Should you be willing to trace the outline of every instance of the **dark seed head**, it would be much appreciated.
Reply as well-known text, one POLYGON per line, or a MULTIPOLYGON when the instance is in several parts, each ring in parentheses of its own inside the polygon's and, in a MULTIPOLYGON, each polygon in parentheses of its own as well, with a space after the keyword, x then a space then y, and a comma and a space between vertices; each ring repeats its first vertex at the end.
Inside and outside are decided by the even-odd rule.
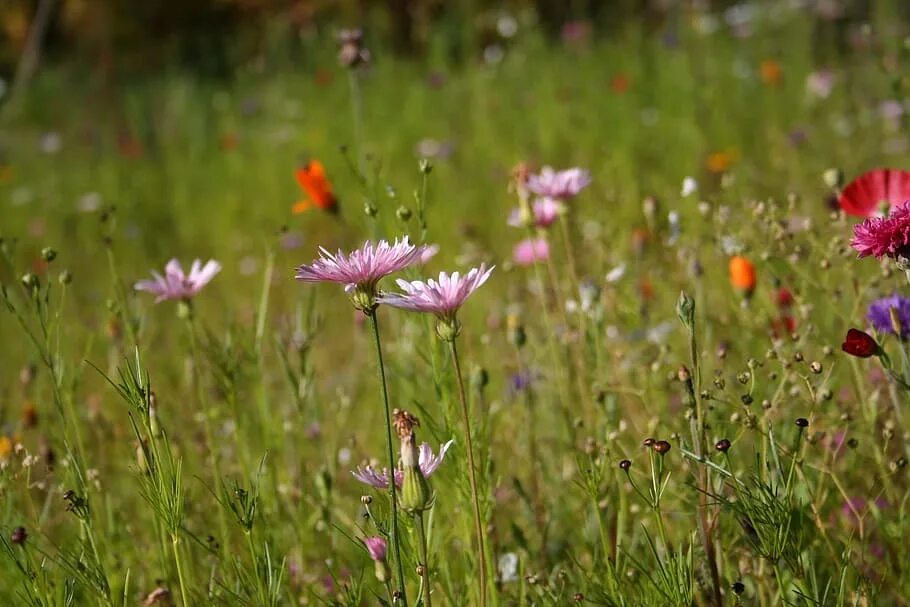
POLYGON ((619 467, 621 470, 628 471, 633 463, 628 459, 624 459, 619 462, 619 467))
POLYGON ((27 538, 27 533, 24 527, 20 526, 15 528, 11 534, 10 539, 11 543, 15 545, 20 545, 24 544, 27 538))
POLYGON ((741 595, 745 590, 745 585, 741 581, 737 581, 732 584, 732 591, 737 595, 741 595))
POLYGON ((804 428, 808 427, 809 423, 807 419, 803 418, 796 418, 795 423, 798 427, 803 428, 804 428))
POLYGON ((656 441, 653 445, 653 449, 658 453, 662 455, 667 453, 671 449, 671 445, 669 442, 662 440, 656 441))
POLYGON ((656 439, 649 437, 644 440, 642 444, 645 447, 649 447, 653 445, 656 441, 656 439))
POLYGON ((584 600, 584 596, 582 593, 578 592, 573 595, 573 600, 577 603, 583 602, 584 600))
POLYGON ((730 441, 725 438, 719 440, 715 445, 715 450, 722 452, 727 452, 731 445, 730 441))

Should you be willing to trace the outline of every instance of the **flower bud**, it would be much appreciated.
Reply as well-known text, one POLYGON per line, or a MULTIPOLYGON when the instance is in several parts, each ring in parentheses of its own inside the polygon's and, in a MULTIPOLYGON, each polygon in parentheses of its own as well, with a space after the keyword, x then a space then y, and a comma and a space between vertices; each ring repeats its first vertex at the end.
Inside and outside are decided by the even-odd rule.
POLYGON ((65 269, 61 271, 58 277, 59 284, 63 286, 68 285, 72 282, 72 273, 69 269, 65 269))
POLYGON ((412 216, 412 211, 406 206, 403 205, 398 207, 396 211, 396 215, 399 220, 403 222, 407 222, 412 216))
POLYGON ((434 496, 429 484, 419 466, 419 455, 413 432, 401 440, 401 461, 403 472, 403 478, 401 491, 399 495, 400 506, 405 512, 412 513, 422 512, 432 507, 434 496))
POLYGON ((438 337, 444 341, 453 341, 460 334, 461 324, 456 318, 443 318, 438 321, 436 325, 436 332, 438 337))
POLYGON ((693 331, 695 320, 695 301, 689 295, 684 292, 680 292, 676 307, 677 314, 680 321, 688 331, 693 331))
POLYGON ((14 545, 23 545, 28 537, 27 532, 25 528, 20 526, 14 529, 10 537, 10 542, 14 545))
POLYGON ((57 256, 57 252, 53 248, 49 247, 44 247, 41 251, 41 256, 44 261, 49 263, 55 260, 57 256))

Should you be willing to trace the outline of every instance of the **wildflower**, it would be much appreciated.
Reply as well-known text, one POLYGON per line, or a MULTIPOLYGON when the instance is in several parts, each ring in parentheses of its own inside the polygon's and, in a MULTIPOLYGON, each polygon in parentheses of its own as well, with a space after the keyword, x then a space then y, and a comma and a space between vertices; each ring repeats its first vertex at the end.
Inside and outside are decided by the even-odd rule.
POLYGON ((540 196, 552 198, 558 200, 565 200, 576 196, 591 183, 590 173, 586 170, 577 167, 565 170, 557 171, 548 166, 543 168, 539 174, 528 175, 526 185, 528 190, 540 196))
POLYGON ((167 300, 188 300, 194 296, 220 272, 221 266, 217 261, 209 260, 204 266, 198 259, 193 261, 189 274, 185 274, 178 259, 171 259, 166 266, 164 276, 152 271, 153 280, 146 280, 137 282, 134 287, 138 291, 145 291, 156 295, 156 303, 167 300))
POLYGON ((360 248, 348 254, 339 250, 334 255, 320 247, 320 257, 309 265, 302 265, 297 268, 295 278, 307 282, 333 282, 345 285, 345 290, 351 297, 356 308, 368 313, 374 311, 377 283, 383 278, 418 262, 426 249, 414 245, 406 237, 391 244, 384 240, 375 245, 370 241, 365 242, 360 248))
POLYGON ((867 358, 880 353, 880 348, 875 339, 865 332, 854 328, 849 329, 844 342, 842 344, 842 349, 845 353, 862 358, 867 358))
POLYGON ((726 172, 731 166, 734 160, 734 154, 729 151, 720 151, 709 154, 706 160, 706 168, 712 173, 718 174, 726 172))
POLYGON ((850 215, 868 218, 879 214, 883 208, 892 207, 910 200, 910 172, 896 169, 885 169, 870 170, 851 181, 840 193, 838 197, 838 204, 843 211, 850 215))
MULTIPOLYGON (((418 465, 424 476, 428 477, 432 476, 444 459, 449 448, 455 441, 450 440, 440 446, 439 452, 436 456, 427 442, 422 443, 419 448, 418 459, 418 465)), ((369 465, 364 467, 359 467, 351 472, 354 477, 361 482, 379 489, 388 489, 389 477, 388 468, 383 468, 380 472, 369 465)), ((394 471, 396 487, 401 488, 404 473, 399 469, 394 471)))
POLYGON ((613 75, 610 81, 610 88, 613 93, 620 94, 627 92, 630 86, 630 78, 625 74, 620 72, 613 75))
POLYGON ((776 86, 781 83, 783 74, 781 66, 777 61, 769 59, 761 61, 760 68, 760 72, 761 80, 766 84, 772 86, 776 86))
POLYGON ((822 69, 809 74, 806 81, 806 91, 815 97, 822 99, 828 98, 833 89, 835 82, 835 74, 829 69, 822 69))
POLYGON ((730 259, 729 264, 730 281, 733 286, 747 297, 751 295, 756 285, 756 274, 754 266, 749 260, 741 256, 735 256, 730 259))
POLYGON ((317 159, 309 162, 294 173, 300 187, 309 199, 297 202, 292 208, 292 213, 297 214, 303 213, 315 207, 321 210, 334 214, 338 212, 338 201, 333 193, 331 184, 326 175, 324 166, 317 159))
POLYGON ((28 536, 27 532, 25 528, 21 526, 14 528, 11 534, 10 538, 10 542, 14 545, 20 545, 24 544, 28 536))
POLYGON ((522 227, 531 224, 535 227, 540 228, 546 228, 553 224, 564 210, 564 205, 557 200, 548 197, 544 197, 534 201, 530 209, 530 217, 526 217, 526 212, 521 208, 513 209, 508 220, 508 225, 515 227, 522 227))
POLYGON ((550 252, 548 240, 543 237, 525 239, 516 244, 513 250, 513 262, 520 266, 528 266, 539 262, 546 261, 549 257, 550 252))
POLYGON ((398 280, 397 284, 405 293, 384 294, 376 299, 377 303, 385 304, 395 307, 412 311, 433 313, 438 318, 437 333, 447 340, 453 339, 459 333, 459 323, 456 317, 457 312, 471 294, 486 282, 495 267, 486 268, 484 263, 478 268, 474 268, 462 277, 457 271, 450 275, 445 272, 440 272, 438 281, 431 279, 427 281, 410 281, 398 280))
POLYGON ((517 570, 518 572, 519 557, 513 552, 509 552, 501 555, 498 560, 497 567, 499 575, 499 580, 504 583, 517 581, 518 579, 517 570))
POLYGON ((697 193, 698 189, 698 183, 692 176, 688 176, 684 178, 681 189, 681 197, 687 197, 697 193))
POLYGON ((910 335, 910 299, 897 294, 879 299, 871 303, 868 310, 867 318, 874 329, 882 333, 889 333, 905 339, 910 335))
POLYGON ((344 29, 338 33, 339 52, 338 57, 339 63, 344 67, 353 68, 370 63, 370 51, 363 45, 363 31, 360 29, 344 29))
POLYGON ((383 537, 379 536, 368 537, 363 539, 364 544, 368 552, 370 557, 375 562, 375 574, 377 579, 382 583, 391 580, 392 574, 387 561, 387 542, 383 537))

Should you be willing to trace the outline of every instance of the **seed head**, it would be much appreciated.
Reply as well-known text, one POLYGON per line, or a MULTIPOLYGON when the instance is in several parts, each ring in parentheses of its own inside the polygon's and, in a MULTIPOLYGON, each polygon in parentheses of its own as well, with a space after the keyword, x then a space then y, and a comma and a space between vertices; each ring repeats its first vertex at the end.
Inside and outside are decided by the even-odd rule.
POLYGON ((652 447, 658 454, 663 455, 670 451, 671 447, 670 443, 664 440, 660 440, 655 442, 652 447))
POLYGON ((631 467, 632 463, 629 459, 624 459, 619 462, 619 468, 624 471, 628 471, 631 467))
POLYGON ((10 542, 14 545, 23 545, 27 538, 27 533, 25 528, 21 526, 15 528, 11 534, 10 538, 10 542))
POLYGON ((728 439, 724 438, 719 440, 715 445, 715 449, 720 452, 727 452, 731 445, 731 443, 728 439))
POLYGON ((795 424, 800 428, 804 428, 808 427, 809 423, 809 421, 805 418, 800 417, 795 420, 795 424))

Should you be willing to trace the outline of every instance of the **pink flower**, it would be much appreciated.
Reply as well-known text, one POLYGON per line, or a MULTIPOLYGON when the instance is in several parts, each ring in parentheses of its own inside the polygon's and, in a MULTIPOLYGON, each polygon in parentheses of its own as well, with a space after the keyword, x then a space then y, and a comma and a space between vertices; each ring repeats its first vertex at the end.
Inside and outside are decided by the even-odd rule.
POLYGON ((345 285, 345 292, 360 291, 370 296, 374 295, 378 281, 384 277, 401 270, 420 261, 426 247, 415 246, 406 237, 391 244, 384 240, 375 245, 370 241, 365 242, 360 248, 347 255, 339 249, 335 255, 320 247, 320 257, 311 264, 298 267, 294 278, 307 282, 333 282, 345 285))
POLYGON ((381 536, 364 537, 363 541, 372 560, 374 561, 381 562, 386 560, 387 550, 387 541, 381 536))
POLYGON ((513 249, 513 260, 515 264, 522 266, 527 266, 538 262, 547 260, 549 257, 549 245, 546 238, 541 237, 534 239, 525 239, 519 242, 513 249))
POLYGON ((422 265, 427 263, 439 252, 440 248, 438 244, 432 244, 430 245, 426 245, 422 248, 422 252, 419 258, 419 263, 422 265))
MULTIPOLYGON (((419 448, 418 464, 424 477, 432 475, 442 462, 449 448, 455 441, 451 440, 441 445, 438 456, 434 455, 428 443, 422 443, 419 448)), ((389 474, 387 467, 379 471, 368 465, 352 471, 352 475, 361 482, 379 489, 388 488, 389 474)), ((400 488, 403 480, 403 470, 395 469, 395 485, 400 488)))
POLYGON ((806 88, 809 93, 818 98, 824 99, 829 97, 835 84, 835 77, 834 72, 829 69, 823 69, 813 72, 808 75, 806 82, 806 88))
POLYGON ((217 262, 211 259, 203 266, 198 259, 193 261, 189 275, 184 274, 182 267, 177 259, 172 259, 166 264, 164 276, 154 271, 152 273, 154 279, 140 281, 135 284, 134 288, 139 291, 145 291, 156 295, 156 303, 167 300, 180 299, 185 300, 194 296, 220 272, 222 266, 217 262))
POLYGON ((538 195, 559 200, 564 200, 576 196, 579 192, 590 184, 591 178, 588 171, 580 168, 573 168, 560 171, 556 171, 548 166, 543 168, 539 174, 528 176, 526 185, 527 189, 538 195))
POLYGON ((378 303, 412 311, 432 313, 443 319, 452 319, 458 310, 472 293, 487 281, 495 266, 487 269, 484 263, 478 268, 474 268, 462 277, 457 271, 450 275, 445 272, 440 272, 438 280, 418 281, 397 280, 397 285, 405 292, 384 294, 376 299, 378 303))
POLYGON ((873 256, 877 258, 888 257, 894 258, 910 256, 910 201, 892 207, 889 216, 868 218, 861 223, 854 226, 854 235, 850 245, 859 253, 859 257, 873 256))
MULTIPOLYGON (((533 217, 533 226, 540 228, 544 228, 548 227, 554 223, 562 212, 564 208, 563 204, 552 198, 544 197, 534 201, 531 210, 533 217)), ((522 208, 514 208, 511 213, 507 224, 513 227, 524 227, 526 224, 522 217, 522 208)))

